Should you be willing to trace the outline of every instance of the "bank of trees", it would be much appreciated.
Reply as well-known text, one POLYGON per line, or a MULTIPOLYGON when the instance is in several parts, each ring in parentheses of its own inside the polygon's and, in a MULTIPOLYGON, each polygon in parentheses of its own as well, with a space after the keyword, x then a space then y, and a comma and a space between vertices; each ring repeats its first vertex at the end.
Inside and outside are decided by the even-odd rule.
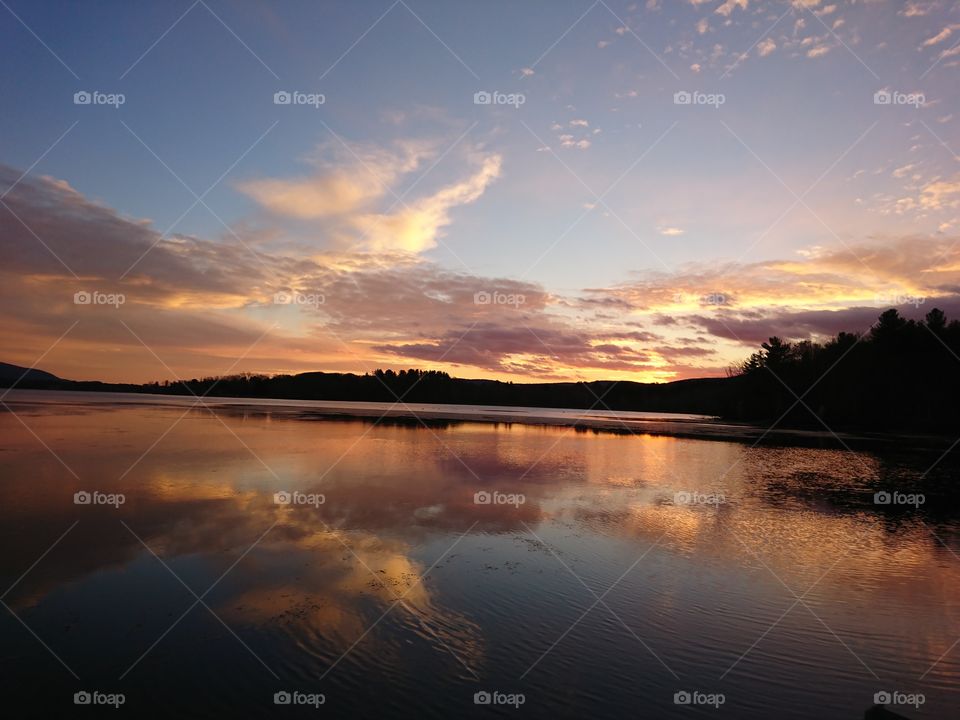
POLYGON ((947 431, 960 428, 960 321, 949 321, 940 309, 932 309, 922 321, 904 319, 895 308, 883 312, 870 331, 862 335, 843 332, 823 343, 807 341, 791 343, 773 336, 735 370, 742 383, 725 414, 747 420, 773 420, 782 417, 782 425, 808 425, 823 429, 818 417, 833 428, 849 426, 896 430, 947 431))

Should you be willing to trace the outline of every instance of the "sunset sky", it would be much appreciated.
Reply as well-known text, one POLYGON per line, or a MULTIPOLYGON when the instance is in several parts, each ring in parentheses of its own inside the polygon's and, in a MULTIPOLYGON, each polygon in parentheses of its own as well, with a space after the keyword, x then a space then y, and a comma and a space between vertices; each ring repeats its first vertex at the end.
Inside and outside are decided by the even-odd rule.
POLYGON ((916 317, 936 306, 960 318, 960 3, 943 0, 639 0, 452 3, 438 0, 299 2, 38 3, 4 0, 0 9, 3 111, 0 115, 0 294, 4 307, 0 360, 45 369, 66 378, 138 382, 239 372, 370 371, 378 367, 443 369, 457 376, 535 381, 600 378, 657 381, 722 374, 770 335, 815 339, 841 330, 864 331, 887 306, 916 317))

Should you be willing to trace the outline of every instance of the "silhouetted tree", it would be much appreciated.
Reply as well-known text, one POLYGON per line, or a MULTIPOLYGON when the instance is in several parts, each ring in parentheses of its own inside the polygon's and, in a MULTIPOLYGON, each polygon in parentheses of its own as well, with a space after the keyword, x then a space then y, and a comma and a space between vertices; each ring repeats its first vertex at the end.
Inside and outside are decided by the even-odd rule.
POLYGON ((791 350, 791 345, 778 337, 769 337, 769 341, 761 345, 764 351, 764 357, 766 366, 772 369, 780 368, 790 356, 791 350))
POLYGON ((934 308, 927 313, 925 319, 927 327, 937 335, 941 335, 946 327, 946 317, 944 312, 938 308, 934 308))
POLYGON ((960 322, 949 322, 941 310, 933 308, 922 322, 903 318, 895 308, 884 311, 865 337, 843 331, 823 344, 807 340, 792 344, 774 336, 739 366, 739 375, 745 382, 725 414, 747 420, 781 419, 782 424, 822 426, 821 420, 832 427, 853 426, 938 431, 960 428, 960 322))

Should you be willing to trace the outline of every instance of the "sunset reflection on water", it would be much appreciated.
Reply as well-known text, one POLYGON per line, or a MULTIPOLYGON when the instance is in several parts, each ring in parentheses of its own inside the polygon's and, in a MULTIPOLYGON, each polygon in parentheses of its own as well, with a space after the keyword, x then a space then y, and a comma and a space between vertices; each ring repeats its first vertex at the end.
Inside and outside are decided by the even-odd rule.
POLYGON ((883 688, 925 693, 925 705, 905 712, 909 717, 948 717, 957 704, 960 673, 960 566, 955 499, 947 466, 920 477, 937 456, 919 453, 885 457, 868 453, 586 432, 556 427, 454 423, 429 428, 355 420, 301 421, 243 409, 212 412, 160 405, 40 404, 13 397, 12 413, 0 415, 1 580, 11 612, 0 622, 10 686, 65 708, 81 686, 123 690, 129 704, 191 716, 242 708, 249 717, 273 713, 272 694, 283 687, 326 694, 324 713, 340 717, 373 710, 420 717, 477 714, 472 694, 483 687, 526 694, 525 711, 618 716, 642 706, 667 717, 679 712, 672 695, 686 687, 726 694, 719 715, 768 718, 769 707, 787 707, 782 716, 859 717, 883 688), (918 509, 879 507, 872 502, 877 489, 923 487, 927 502, 918 509), (325 496, 317 506, 277 505, 273 495, 283 490, 325 496), (74 505, 75 492, 123 494, 121 506, 74 505), (521 504, 475 504, 474 494, 486 490, 524 497, 521 504), (722 496, 718 504, 677 504, 677 493, 722 496))

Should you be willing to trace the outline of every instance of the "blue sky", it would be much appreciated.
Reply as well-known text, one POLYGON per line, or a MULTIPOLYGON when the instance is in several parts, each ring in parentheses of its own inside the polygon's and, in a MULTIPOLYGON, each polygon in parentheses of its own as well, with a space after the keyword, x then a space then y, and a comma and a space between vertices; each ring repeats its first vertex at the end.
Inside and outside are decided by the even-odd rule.
MULTIPOLYGON (((9 169, 8 222, 25 244, 46 240, 47 259, 17 269, 20 278, 57 273, 120 292, 126 282, 152 291, 140 297, 128 286, 124 312, 178 312, 224 329, 223 347, 196 346, 196 336, 156 338, 177 373, 212 371, 243 349, 268 317, 279 323, 279 339, 270 353, 253 354, 248 367, 275 373, 317 367, 362 370, 356 358, 375 365, 435 365, 463 375, 664 379, 716 372, 745 352, 757 333, 742 337, 730 327, 784 315, 881 307, 888 298, 952 296, 952 238, 956 235, 960 12, 955 2, 676 0, 659 2, 7 2, 0 10, 3 69, 2 162, 9 169), (233 293, 196 286, 171 288, 151 250, 129 275, 92 264, 75 270, 56 246, 70 241, 70 223, 107 207, 130 231, 89 251, 136 258, 151 246, 197 270, 215 250, 234 263, 238 278, 233 293), (337 307, 335 293, 305 317, 300 307, 274 308, 263 300, 308 278, 328 289, 400 272, 422 296, 402 296, 393 303, 422 311, 435 322, 377 329, 380 306, 356 301, 337 307), (532 302, 491 316, 463 306, 445 283, 527 290, 532 302), (122 93, 120 107, 74 104, 76 91, 122 93), (275 105, 274 94, 281 91, 323 94, 323 105, 275 105), (522 95, 522 105, 475 105, 478 90, 522 95), (700 93, 714 104, 676 104, 676 92, 700 93), (503 333, 520 325, 531 332, 533 347, 503 333), (146 227, 152 234, 139 252, 125 243, 146 227), (705 308, 698 298, 725 294, 732 302, 705 308), (440 358, 457 337, 472 350, 440 358), (929 258, 930 268, 905 259, 905 247, 929 258), (674 354, 693 343, 710 345, 711 353, 674 354), (564 352, 544 347, 543 336, 556 333, 564 352), (682 333, 662 317, 684 317, 682 333), (187 246, 203 248, 203 259, 188 257, 187 246), (875 93, 888 93, 891 104, 876 104, 875 93)), ((52 313, 49 301, 35 319, 25 307, 22 327, 35 340, 18 360, 47 348, 76 307, 52 313)), ((63 360, 64 371, 130 378, 133 361, 104 344, 93 367, 63 360)), ((83 315, 89 339, 126 345, 130 336, 105 331, 116 317, 83 315)), ((787 323, 797 336, 815 336, 832 330, 843 318, 787 323)))

